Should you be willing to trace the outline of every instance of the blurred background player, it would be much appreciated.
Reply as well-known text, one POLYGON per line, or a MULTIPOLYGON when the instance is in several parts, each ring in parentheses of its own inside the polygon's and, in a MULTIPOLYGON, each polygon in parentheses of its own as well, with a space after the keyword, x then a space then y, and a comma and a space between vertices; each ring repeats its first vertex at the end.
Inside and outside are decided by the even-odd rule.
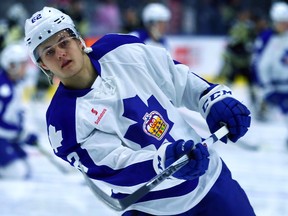
MULTIPOLYGON (((263 99, 261 92, 262 86, 258 74, 258 65, 262 55, 269 41, 273 35, 277 33, 270 21, 269 16, 267 17, 265 13, 261 11, 255 16, 255 26, 256 38, 253 43, 251 59, 251 83, 253 83, 252 88, 254 88, 255 100, 250 104, 253 106, 255 114, 254 115, 257 120, 262 121, 267 121, 267 113, 268 111, 266 102, 263 99)), ((277 12, 275 13, 276 17, 277 17, 277 12)))
POLYGON ((22 3, 13 3, 7 10, 5 16, 5 18, 0 20, 0 52, 7 45, 15 41, 21 40, 24 36, 24 22, 28 15, 28 14, 26 9, 22 3))
POLYGON ((251 14, 250 10, 244 8, 239 11, 236 19, 234 23, 229 30, 228 35, 226 48, 223 55, 223 65, 217 78, 217 79, 221 80, 229 85, 233 84, 239 76, 245 77, 248 82, 252 79, 250 78, 251 72, 250 73, 251 56, 251 50, 253 42, 255 38, 254 26, 251 18, 251 14))
POLYGON ((30 174, 30 167, 27 158, 27 154, 24 148, 24 144, 37 145, 38 139, 37 135, 29 132, 25 126, 25 107, 23 104, 23 97, 22 99, 23 87, 22 82, 26 72, 29 57, 28 55, 27 48, 22 44, 16 42, 5 47, 1 54, 0 84, 0 178, 27 178, 30 174))
POLYGON ((20 40, 24 37, 24 22, 27 18, 28 17, 28 13, 26 9, 22 3, 15 3, 9 8, 6 15, 8 28, 7 31, 5 38, 5 46, 13 42, 20 40))
POLYGON ((167 49, 169 49, 166 37, 165 36, 167 32, 168 28, 168 22, 170 21, 171 17, 171 13, 169 9, 164 5, 160 3, 151 3, 147 5, 143 8, 142 15, 142 23, 143 21, 144 28, 133 31, 131 34, 136 36, 142 40, 146 44, 159 46, 164 47, 167 49))
MULTIPOLYGON (((261 84, 263 88, 263 97, 264 101, 273 106, 279 108, 287 119, 288 119, 288 56, 288 4, 283 2, 277 2, 272 5, 270 12, 270 15, 277 33, 273 35, 264 51, 258 65, 258 74, 261 84)), ((288 146, 288 138, 287 140, 287 148, 288 146)))

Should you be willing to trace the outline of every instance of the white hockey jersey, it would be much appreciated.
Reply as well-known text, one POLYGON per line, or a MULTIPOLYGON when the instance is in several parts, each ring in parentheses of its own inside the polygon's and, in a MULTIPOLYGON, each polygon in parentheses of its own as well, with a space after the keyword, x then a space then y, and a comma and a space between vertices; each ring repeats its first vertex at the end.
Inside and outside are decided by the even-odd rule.
POLYGON ((25 108, 22 102, 23 86, 20 82, 18 83, 12 81, 8 78, 8 74, 4 70, 0 69, 0 139, 9 140, 9 141, 16 140, 19 138, 21 132, 25 129, 24 126, 25 112, 25 108))
MULTIPOLYGON (((136 37, 127 35, 109 34, 100 39, 92 47, 94 51, 88 54, 96 70, 99 74, 91 88, 80 90, 67 89, 60 83, 46 114, 49 139, 56 155, 67 161, 77 168, 79 160, 84 165, 89 177, 103 182, 111 188, 114 197, 120 198, 134 191, 156 175, 153 166, 153 158, 158 148, 165 142, 171 142, 181 139, 187 140, 191 139, 198 143, 202 139, 184 119, 177 108, 183 106, 195 111, 199 111, 199 98, 201 94, 210 84, 195 74, 189 71, 188 67, 173 60, 165 49, 142 44, 136 37)), ((190 181, 167 179, 152 191, 128 209, 136 209, 154 215, 175 215, 187 211, 200 202, 214 184, 220 173, 222 165, 220 158, 214 150, 210 148, 210 164, 206 173, 198 179, 190 181)))
POLYGON ((288 32, 282 34, 276 34, 272 37, 264 51, 262 57, 259 62, 258 68, 260 81, 261 81, 265 88, 265 93, 282 92, 288 92, 288 32))

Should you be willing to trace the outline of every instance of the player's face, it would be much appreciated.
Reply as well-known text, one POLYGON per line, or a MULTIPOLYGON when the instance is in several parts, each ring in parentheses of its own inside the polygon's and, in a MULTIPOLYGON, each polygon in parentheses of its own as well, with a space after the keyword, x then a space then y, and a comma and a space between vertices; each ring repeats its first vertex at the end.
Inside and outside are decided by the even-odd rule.
POLYGON ((168 22, 162 21, 160 21, 156 23, 158 30, 162 35, 165 35, 167 31, 168 26, 168 22))
POLYGON ((83 70, 84 58, 83 44, 77 39, 69 34, 68 32, 64 30, 56 34, 40 45, 37 49, 37 53, 39 57, 39 64, 43 69, 52 71, 58 78, 62 81, 69 79, 73 77, 83 70))
POLYGON ((7 71, 9 76, 11 80, 16 81, 22 79, 25 75, 27 67, 28 61, 22 61, 24 62, 11 63, 7 71))
POLYGON ((282 33, 287 31, 288 29, 288 22, 275 22, 274 25, 277 32, 281 34, 282 33))

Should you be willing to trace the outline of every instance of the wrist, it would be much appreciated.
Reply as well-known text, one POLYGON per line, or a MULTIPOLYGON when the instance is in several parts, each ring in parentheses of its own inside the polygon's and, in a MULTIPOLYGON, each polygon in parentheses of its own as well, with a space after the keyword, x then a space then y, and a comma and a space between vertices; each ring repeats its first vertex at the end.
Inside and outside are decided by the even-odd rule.
MULTIPOLYGON (((217 85, 214 87, 200 98, 199 103, 199 111, 203 118, 204 116, 205 120, 206 118, 209 113, 211 106, 217 102, 227 97, 232 97, 232 93, 231 89, 226 86, 222 85, 217 85)), ((205 94, 205 91, 204 92, 205 94)))
POLYGON ((172 143, 168 142, 163 144, 162 144, 154 156, 153 161, 153 167, 156 173, 159 174, 166 168, 165 166, 166 154, 165 156, 166 150, 166 148, 172 143))

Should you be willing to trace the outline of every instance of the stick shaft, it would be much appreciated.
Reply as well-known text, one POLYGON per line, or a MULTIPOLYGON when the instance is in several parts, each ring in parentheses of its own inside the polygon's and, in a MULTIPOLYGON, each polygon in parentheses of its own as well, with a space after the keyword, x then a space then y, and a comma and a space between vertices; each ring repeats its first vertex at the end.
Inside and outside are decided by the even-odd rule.
MULTIPOLYGON (((80 162, 80 168, 84 177, 86 182, 94 194, 107 205, 113 209, 117 211, 121 211, 125 209, 136 202, 144 196, 170 176, 186 164, 189 160, 188 156, 184 155, 173 163, 168 167, 161 173, 157 175, 131 194, 122 199, 116 199, 111 197, 100 189, 87 175, 84 171, 83 167, 80 162)), ((216 142, 226 135, 227 135, 229 131, 226 126, 222 126, 221 128, 201 143, 204 145, 208 146, 216 142)))

